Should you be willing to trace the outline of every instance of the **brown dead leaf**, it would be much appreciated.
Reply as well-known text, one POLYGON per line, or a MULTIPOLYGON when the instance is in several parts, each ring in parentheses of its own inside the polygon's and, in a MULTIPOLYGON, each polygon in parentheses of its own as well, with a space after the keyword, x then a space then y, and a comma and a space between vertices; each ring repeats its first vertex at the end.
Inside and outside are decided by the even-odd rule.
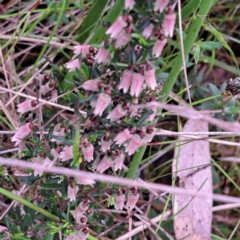
MULTIPOLYGON (((206 140, 197 140, 191 141, 189 138, 181 136, 181 140, 189 140, 190 142, 181 146, 175 150, 176 159, 173 163, 173 171, 175 174, 176 185, 187 190, 191 190, 205 194, 212 194, 212 180, 210 162, 210 155, 209 142, 206 140)), ((182 194, 173 194, 173 211, 175 216, 174 219, 174 227, 176 239, 199 240, 205 240, 210 239, 212 216, 212 198, 202 197, 192 197, 182 194)), ((208 132, 208 123, 201 120, 192 120, 188 120, 183 129, 183 132, 208 132)))

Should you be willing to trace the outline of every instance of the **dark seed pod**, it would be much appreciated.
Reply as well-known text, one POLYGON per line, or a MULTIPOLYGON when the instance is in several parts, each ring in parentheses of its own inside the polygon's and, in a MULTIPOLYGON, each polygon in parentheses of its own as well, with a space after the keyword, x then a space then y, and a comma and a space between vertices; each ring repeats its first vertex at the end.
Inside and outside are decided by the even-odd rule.
POLYGON ((230 81, 228 82, 225 92, 221 95, 227 95, 231 94, 233 96, 239 95, 240 93, 240 77, 238 77, 234 79, 230 79, 230 81))

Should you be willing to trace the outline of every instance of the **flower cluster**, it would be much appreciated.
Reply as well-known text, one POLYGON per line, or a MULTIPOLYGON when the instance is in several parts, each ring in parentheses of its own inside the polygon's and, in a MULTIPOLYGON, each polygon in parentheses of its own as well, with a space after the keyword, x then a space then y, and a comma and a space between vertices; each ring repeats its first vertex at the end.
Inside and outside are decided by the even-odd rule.
MULTIPOLYGON (((45 166, 50 167, 56 164, 72 166, 72 159, 79 159, 80 169, 100 173, 122 171, 125 158, 131 159, 131 157, 141 146, 145 146, 152 141, 155 135, 159 96, 161 92, 161 84, 159 83, 157 71, 159 67, 158 59, 161 55, 167 43, 167 39, 173 36, 176 16, 173 10, 177 2, 170 0, 157 0, 146 10, 143 1, 126 0, 124 12, 110 25, 106 22, 106 36, 100 45, 78 45, 74 47, 74 53, 77 57, 65 65, 68 73, 77 78, 76 85, 79 90, 78 94, 74 95, 77 100, 73 102, 75 111, 83 110, 84 114, 80 116, 80 139, 77 145, 77 152, 73 143, 73 139, 66 124, 56 124, 47 141, 49 153, 48 155, 42 154, 33 157, 36 168, 33 174, 41 177, 43 173, 39 166, 45 166), (144 8, 145 14, 141 13, 144 8)), ((78 204, 73 216, 78 224, 82 224, 82 228, 69 235, 66 239, 86 239, 88 234, 86 224, 87 218, 84 214, 88 208, 88 203, 84 201, 78 204)), ((68 199, 72 202, 77 200, 77 195, 82 185, 94 186, 95 180, 80 177, 73 179, 68 179, 67 185, 68 199)), ((32 133, 36 124, 28 122, 18 129, 12 139, 16 146, 25 143, 24 139, 32 133)), ((126 207, 132 210, 138 201, 139 195, 137 188, 131 188, 127 194, 126 207)), ((35 109, 40 103, 36 100, 26 100, 18 105, 18 112, 22 114, 35 109)), ((44 96, 50 93, 57 95, 52 91, 56 90, 56 82, 50 79, 40 87, 40 92, 44 96)), ((114 197, 116 208, 120 210, 124 207, 126 198, 121 188, 114 197)))

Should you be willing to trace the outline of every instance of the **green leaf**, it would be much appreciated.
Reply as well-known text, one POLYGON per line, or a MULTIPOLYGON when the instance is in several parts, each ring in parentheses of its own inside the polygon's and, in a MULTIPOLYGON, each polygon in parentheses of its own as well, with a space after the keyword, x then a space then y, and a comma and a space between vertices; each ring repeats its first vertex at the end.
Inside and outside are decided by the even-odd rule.
POLYGON ((200 42, 199 45, 201 49, 206 50, 213 50, 223 46, 224 45, 220 42, 208 41, 204 41, 206 42, 200 42))
POLYGON ((76 40, 82 44, 84 44, 92 31, 94 29, 95 25, 99 23, 100 21, 100 17, 102 16, 103 12, 109 1, 110 0, 102 0, 100 1, 94 1, 94 2, 89 11, 87 15, 84 19, 81 25, 80 31, 81 33, 79 37, 76 40))
POLYGON ((54 190, 61 189, 61 184, 54 183, 48 184, 44 183, 46 184, 39 184, 38 187, 45 190, 54 190))
POLYGON ((76 129, 74 142, 73 145, 73 162, 74 166, 78 166, 76 165, 80 164, 78 159, 79 153, 80 137, 80 130, 78 126, 76 129))

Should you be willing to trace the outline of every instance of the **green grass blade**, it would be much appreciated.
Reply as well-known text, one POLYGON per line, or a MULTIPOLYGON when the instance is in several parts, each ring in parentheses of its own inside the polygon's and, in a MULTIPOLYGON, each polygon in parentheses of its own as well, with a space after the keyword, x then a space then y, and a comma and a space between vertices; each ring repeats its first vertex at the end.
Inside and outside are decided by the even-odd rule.
POLYGON ((108 4, 109 0, 100 0, 102 1, 95 0, 95 1, 91 7, 87 15, 84 19, 81 25, 80 31, 84 31, 84 33, 81 33, 76 39, 76 41, 80 42, 81 44, 85 43, 90 34, 94 27, 98 24, 106 6, 108 4))

